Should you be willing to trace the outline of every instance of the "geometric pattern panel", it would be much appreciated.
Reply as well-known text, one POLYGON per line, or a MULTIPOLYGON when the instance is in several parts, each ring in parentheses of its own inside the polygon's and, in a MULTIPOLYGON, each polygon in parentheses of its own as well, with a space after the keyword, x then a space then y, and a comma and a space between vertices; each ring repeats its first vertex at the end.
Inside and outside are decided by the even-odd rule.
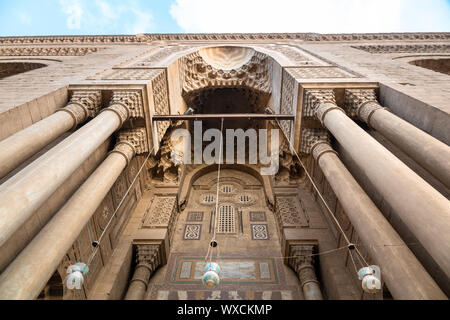
POLYGON ((189 212, 188 215, 187 220, 185 221, 190 222, 202 222, 203 220, 203 212, 189 212))
POLYGON ((266 214, 265 212, 250 212, 250 221, 253 222, 265 222, 267 221, 266 214))
POLYGON ((169 223, 174 214, 176 210, 176 196, 165 196, 161 197, 157 196, 152 202, 150 206, 147 210, 144 219, 143 227, 152 228, 165 228, 169 226, 169 223))
MULTIPOLYGON (((261 284, 279 284, 275 259, 271 258, 219 258, 218 262, 221 268, 221 284, 238 284, 242 285, 261 284)), ((171 283, 184 284, 201 284, 201 279, 203 275, 206 264, 204 258, 184 257, 178 257, 171 277, 171 283)))
POLYGON ((304 209, 300 201, 297 196, 277 196, 276 198, 277 214, 281 216, 281 220, 284 227, 307 227, 309 224, 307 219, 305 213, 304 209))
POLYGON ((269 236, 268 229, 267 225, 251 225, 251 229, 252 237, 253 240, 269 240, 269 236))
POLYGON ((202 225, 199 225, 189 224, 185 226, 184 236, 183 239, 186 240, 200 240, 201 234, 201 229, 202 225))

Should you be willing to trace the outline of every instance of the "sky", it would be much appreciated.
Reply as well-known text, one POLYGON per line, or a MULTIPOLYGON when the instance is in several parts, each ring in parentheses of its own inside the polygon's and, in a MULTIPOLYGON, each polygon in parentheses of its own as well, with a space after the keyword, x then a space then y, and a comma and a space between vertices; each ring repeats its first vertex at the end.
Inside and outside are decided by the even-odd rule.
POLYGON ((219 33, 294 32, 342 33, 389 32, 450 32, 450 0, 129 0, 0 0, 0 36, 74 35, 132 34, 145 33, 219 33))

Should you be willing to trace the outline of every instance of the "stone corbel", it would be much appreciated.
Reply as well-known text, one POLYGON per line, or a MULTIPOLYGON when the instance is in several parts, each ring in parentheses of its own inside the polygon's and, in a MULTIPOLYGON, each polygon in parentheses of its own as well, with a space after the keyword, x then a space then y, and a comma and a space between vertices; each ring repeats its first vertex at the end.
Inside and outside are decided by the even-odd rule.
POLYGON ((80 124, 84 122, 88 117, 95 117, 98 113, 101 107, 101 103, 102 99, 101 91, 89 91, 82 90, 78 91, 74 91, 71 98, 67 106, 59 110, 70 114, 74 120, 74 124, 73 128, 76 128, 80 124))
POLYGON ((384 109, 387 110, 387 109, 382 107, 379 103, 374 89, 346 89, 345 92, 345 107, 349 116, 358 118, 362 121, 366 123, 370 126, 370 120, 373 114, 378 110, 384 109))

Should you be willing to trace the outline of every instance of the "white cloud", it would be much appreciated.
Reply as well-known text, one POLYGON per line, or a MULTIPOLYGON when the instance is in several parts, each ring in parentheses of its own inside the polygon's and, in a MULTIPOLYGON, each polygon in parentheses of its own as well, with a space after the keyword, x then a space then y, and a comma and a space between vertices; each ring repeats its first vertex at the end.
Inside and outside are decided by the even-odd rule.
POLYGON ((132 33, 135 34, 150 32, 150 31, 153 26, 153 16, 149 13, 144 12, 139 10, 134 9, 132 10, 136 17, 136 20, 132 28, 132 33))
POLYGON ((120 14, 121 10, 122 11, 120 7, 113 7, 107 2, 103 0, 96 0, 95 2, 98 7, 99 7, 102 18, 106 19, 107 20, 113 20, 119 18, 120 14))
POLYGON ((379 32, 450 31, 450 7, 445 0, 291 0, 177 0, 170 8, 171 15, 185 32, 307 32, 330 33, 379 32))
POLYGON ((148 12, 142 10, 137 0, 132 0, 126 3, 120 0, 60 0, 62 12, 67 15, 66 23, 69 29, 78 29, 89 30, 89 33, 110 33, 130 33, 134 34, 139 33, 150 32, 153 25, 153 16, 148 12))
POLYGON ((81 4, 79 0, 60 0, 60 4, 64 13, 68 15, 66 22, 67 27, 70 29, 80 29, 81 27, 81 23, 83 16, 83 9, 81 4))

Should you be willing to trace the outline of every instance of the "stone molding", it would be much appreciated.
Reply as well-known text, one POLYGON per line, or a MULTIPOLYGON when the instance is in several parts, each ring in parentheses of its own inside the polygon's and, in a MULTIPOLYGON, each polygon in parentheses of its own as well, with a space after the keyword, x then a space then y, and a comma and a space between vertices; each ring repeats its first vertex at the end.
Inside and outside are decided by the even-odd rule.
POLYGON ((134 147, 136 154, 141 154, 145 153, 149 151, 148 149, 147 134, 145 128, 134 128, 136 129, 121 130, 118 134, 118 142, 123 142, 125 141, 129 143, 134 147))
POLYGON ((26 37, 0 37, 0 45, 10 45, 21 44, 35 45, 58 44, 64 45, 83 44, 110 44, 114 45, 121 44, 125 45, 130 44, 144 44, 157 41, 262 41, 285 40, 294 40, 310 42, 326 42, 333 41, 340 42, 363 41, 444 41, 450 39, 450 33, 446 32, 440 32, 436 33, 366 33, 344 34, 293 33, 228 33, 206 34, 155 34, 121 35, 89 36, 48 36, 26 37))
POLYGON ((84 56, 88 54, 98 52, 104 48, 88 47, 21 47, 15 48, 0 48, 0 56, 84 56))
POLYGON ((401 53, 450 53, 450 45, 446 44, 423 44, 419 45, 378 45, 356 46, 352 46, 352 48, 368 52, 372 54, 378 54, 401 53))

